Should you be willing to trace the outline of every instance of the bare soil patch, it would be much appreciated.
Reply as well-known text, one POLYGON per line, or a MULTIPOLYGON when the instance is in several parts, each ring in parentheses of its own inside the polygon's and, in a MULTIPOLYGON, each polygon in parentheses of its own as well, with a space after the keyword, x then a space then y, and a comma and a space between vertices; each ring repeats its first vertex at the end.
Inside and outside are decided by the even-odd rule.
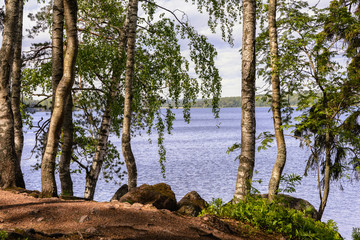
POLYGON ((80 200, 66 200, 59 198, 36 198, 36 192, 24 190, 16 190, 6 191, 0 190, 0 230, 8 231, 9 239, 16 239, 25 237, 29 239, 126 239, 164 239, 168 240, 207 239, 227 239, 231 240, 242 239, 281 239, 281 236, 270 235, 266 233, 235 221, 222 220, 209 215, 201 218, 184 216, 167 210, 159 210, 150 205, 121 203, 117 201, 107 202, 99 202, 80 200))

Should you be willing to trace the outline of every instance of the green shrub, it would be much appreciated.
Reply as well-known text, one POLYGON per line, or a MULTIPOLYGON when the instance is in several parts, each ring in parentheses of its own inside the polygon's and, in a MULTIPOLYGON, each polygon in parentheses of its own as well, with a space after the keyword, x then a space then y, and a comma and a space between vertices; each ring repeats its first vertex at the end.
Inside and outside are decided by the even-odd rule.
POLYGON ((360 228, 353 228, 352 235, 353 240, 360 240, 360 228))
POLYGON ((8 237, 7 233, 4 231, 0 231, 0 240, 6 240, 8 237))
POLYGON ((317 239, 321 240, 332 239, 341 239, 341 238, 337 231, 337 227, 335 222, 331 220, 325 223, 307 217, 300 211, 286 208, 283 206, 275 202, 269 203, 268 199, 263 199, 259 197, 250 197, 236 204, 226 204, 220 199, 216 199, 212 201, 207 209, 203 210, 202 215, 209 214, 214 214, 222 218, 230 218, 247 223, 271 233, 280 233, 289 237, 289 239, 317 239))

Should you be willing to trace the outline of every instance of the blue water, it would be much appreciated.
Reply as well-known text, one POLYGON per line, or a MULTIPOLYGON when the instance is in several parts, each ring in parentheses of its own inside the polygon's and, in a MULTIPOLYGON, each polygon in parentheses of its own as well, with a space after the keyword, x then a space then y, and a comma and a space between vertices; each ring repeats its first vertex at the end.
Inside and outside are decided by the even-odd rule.
MULTIPOLYGON (((187 124, 183 122, 181 110, 175 110, 176 118, 172 135, 165 135, 165 145, 167 150, 166 179, 163 179, 158 160, 156 136, 152 136, 153 144, 149 143, 147 134, 138 135, 132 139, 132 147, 137 162, 138 172, 138 185, 145 183, 152 184, 163 182, 169 183, 179 200, 187 193, 194 190, 198 192, 205 200, 209 201, 213 198, 222 198, 226 201, 231 200, 234 192, 238 162, 234 160, 238 153, 227 154, 226 150, 234 143, 240 141, 240 126, 241 112, 240 108, 221 109, 220 119, 214 119, 210 109, 191 109, 191 123, 187 124)), ((345 179, 331 185, 330 194, 322 221, 332 219, 338 223, 339 230, 343 237, 351 239, 352 227, 360 227, 360 205, 359 182, 355 181, 352 183, 345 179), (345 190, 340 190, 340 183, 345 190)), ((276 148, 274 143, 271 148, 256 153, 255 179, 261 179, 263 183, 254 185, 261 192, 266 194, 268 183, 276 156, 276 148)), ((22 166, 26 183, 28 189, 41 190, 40 171, 33 171, 30 166, 36 162, 34 156, 31 157, 30 151, 35 142, 33 130, 28 130, 25 136, 25 143, 22 166)), ((309 155, 309 150, 300 148, 299 141, 290 137, 286 138, 288 157, 285 173, 296 173, 303 176, 306 160, 309 155)), ((296 188, 297 192, 291 195, 308 200, 318 209, 319 203, 319 197, 315 172, 303 178, 302 184, 296 188)), ((257 108, 256 112, 257 126, 257 133, 264 131, 273 131, 271 112, 266 108, 257 108)), ((108 201, 112 196, 119 186, 100 179, 95 196, 96 201, 108 201)), ((75 196, 83 196, 85 179, 84 175, 73 175, 75 196)), ((49 113, 39 112, 33 115, 35 121, 43 117, 48 119, 49 113)), ((120 140, 112 136, 111 140, 120 147, 120 140)))

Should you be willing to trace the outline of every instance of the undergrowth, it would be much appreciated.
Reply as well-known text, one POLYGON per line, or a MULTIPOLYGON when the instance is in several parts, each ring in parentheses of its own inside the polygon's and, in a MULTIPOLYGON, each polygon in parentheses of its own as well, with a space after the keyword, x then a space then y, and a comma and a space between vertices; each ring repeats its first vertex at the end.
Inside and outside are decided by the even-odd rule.
POLYGON ((360 240, 360 228, 353 228, 352 236, 353 240, 360 240))
POLYGON ((8 237, 7 233, 4 231, 0 231, 0 240, 6 240, 8 237))
POLYGON ((326 223, 321 222, 305 216, 303 212, 296 210, 286 208, 283 206, 274 202, 270 203, 267 199, 263 199, 260 197, 250 197, 236 204, 226 204, 220 199, 215 199, 209 204, 208 208, 202 211, 201 215, 212 214, 222 218, 231 218, 246 223, 248 223, 258 228, 265 230, 269 233, 279 233, 285 236, 289 239, 317 239, 321 240, 342 239, 337 231, 337 227, 334 221, 330 220, 326 223))

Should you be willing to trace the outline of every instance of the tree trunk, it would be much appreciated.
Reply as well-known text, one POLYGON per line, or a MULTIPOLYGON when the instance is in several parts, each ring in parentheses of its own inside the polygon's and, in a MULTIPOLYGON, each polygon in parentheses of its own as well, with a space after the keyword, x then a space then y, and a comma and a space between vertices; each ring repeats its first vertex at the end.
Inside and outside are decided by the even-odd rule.
POLYGON ((270 54, 271 52, 272 93, 272 107, 274 127, 277 146, 277 157, 275 163, 273 167, 272 173, 269 184, 269 189, 268 196, 270 201, 273 201, 275 196, 277 193, 279 188, 280 180, 286 161, 286 148, 283 130, 282 129, 281 104, 281 100, 280 85, 278 63, 279 59, 278 54, 277 31, 276 20, 276 10, 277 0, 269 0, 269 8, 268 12, 269 28, 270 54))
POLYGON ((138 0, 129 0, 128 12, 129 26, 127 45, 126 75, 125 78, 125 89, 124 112, 124 116, 122 132, 122 150, 125 162, 127 167, 128 173, 128 184, 129 190, 137 186, 137 172, 135 159, 131 149, 131 123, 132 111, 131 109, 133 92, 132 94, 132 86, 134 71, 135 58, 135 54, 136 32, 137 24, 138 0))
POLYGON ((19 15, 16 27, 16 41, 14 47, 14 57, 12 67, 12 73, 11 102, 14 119, 14 138, 15 150, 17 159, 16 166, 16 181, 18 186, 25 188, 25 184, 23 176, 21 169, 21 162, 24 139, 22 125, 22 119, 20 106, 21 104, 21 79, 22 57, 22 40, 23 18, 23 0, 19 0, 19 15))
POLYGON ((256 129, 255 114, 255 42, 256 20, 256 0, 243 0, 243 27, 242 50, 242 94, 241 99, 242 103, 241 108, 242 115, 241 120, 241 152, 234 197, 235 202, 240 200, 244 200, 245 196, 250 192, 255 160, 255 133, 256 129))
POLYGON ((63 69, 64 60, 63 56, 64 54, 63 47, 64 43, 63 41, 64 19, 64 0, 54 0, 53 7, 53 16, 52 39, 52 87, 53 93, 52 100, 53 106, 55 102, 55 97, 56 89, 63 75, 63 69))
MULTIPOLYGON (((73 133, 72 112, 73 104, 71 92, 67 101, 64 116, 62 130, 63 128, 63 136, 62 153, 60 158, 59 167, 59 174, 61 186, 61 195, 72 196, 73 194, 73 185, 70 172, 70 166, 72 154, 73 138, 73 133)), ((64 53, 63 48, 64 43, 63 41, 64 19, 64 5, 63 0, 55 0, 53 6, 53 18, 52 41, 52 77, 53 99, 53 105, 55 102, 55 96, 57 87, 62 77, 63 73, 63 65, 64 61, 63 56, 64 53)))
POLYGON ((109 133, 109 131, 111 124, 110 109, 106 109, 103 115, 98 138, 98 142, 96 147, 96 151, 92 164, 90 171, 86 174, 86 182, 85 187, 84 198, 89 200, 93 200, 95 192, 97 182, 101 169, 106 152, 109 133))
POLYGON ((75 72, 75 64, 78 48, 77 29, 76 25, 77 21, 77 0, 64 0, 64 11, 67 39, 67 48, 64 60, 64 69, 62 78, 57 87, 55 97, 54 108, 51 117, 47 140, 45 150, 42 161, 41 169, 42 189, 42 195, 45 197, 57 196, 57 189, 55 179, 55 162, 59 140, 60 132, 64 115, 66 103, 71 91, 72 86, 74 82, 75 72))
POLYGON ((62 127, 63 131, 63 141, 61 155, 59 165, 59 174, 61 186, 61 195, 66 196, 73 196, 73 183, 71 178, 70 167, 71 160, 72 156, 73 138, 73 130, 74 132, 73 123, 72 113, 73 105, 73 99, 70 91, 70 95, 68 96, 67 103, 65 109, 64 118, 62 127))
POLYGON ((318 212, 317 220, 321 221, 327 202, 328 197, 330 189, 331 166, 331 139, 330 134, 331 133, 327 132, 325 138, 325 142, 326 147, 325 152, 326 150, 325 163, 324 183, 324 189, 323 196, 322 196, 318 212))
MULTIPOLYGON (((96 147, 96 152, 92 164, 90 171, 86 174, 86 180, 84 196, 85 199, 93 200, 95 192, 97 181, 103 164, 107 149, 108 138, 110 130, 111 124, 111 118, 110 114, 112 109, 112 102, 117 94, 120 86, 120 78, 121 72, 117 69, 113 69, 113 75, 109 94, 104 113, 103 112, 102 120, 98 137, 98 143, 96 147)), ((127 41, 126 33, 128 24, 128 19, 126 19, 124 25, 121 29, 119 47, 118 47, 120 55, 119 59, 123 58, 125 52, 127 41)))
POLYGON ((6 12, 4 25, 2 46, 0 52, 0 187, 3 188, 17 187, 16 174, 17 158, 16 156, 14 140, 14 120, 11 106, 10 85, 11 68, 14 54, 14 47, 16 39, 16 28, 19 16, 19 0, 8 0, 5 2, 6 12))

